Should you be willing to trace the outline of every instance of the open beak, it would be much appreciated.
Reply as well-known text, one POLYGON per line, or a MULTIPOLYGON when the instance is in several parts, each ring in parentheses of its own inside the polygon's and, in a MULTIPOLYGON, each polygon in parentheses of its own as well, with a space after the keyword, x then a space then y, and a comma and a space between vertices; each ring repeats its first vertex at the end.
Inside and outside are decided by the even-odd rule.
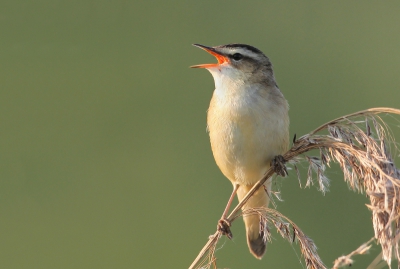
POLYGON ((204 64, 189 66, 192 68, 210 68, 215 67, 229 61, 229 59, 225 56, 216 51, 214 48, 198 44, 192 44, 195 46, 202 49, 216 57, 218 63, 210 64, 204 64))

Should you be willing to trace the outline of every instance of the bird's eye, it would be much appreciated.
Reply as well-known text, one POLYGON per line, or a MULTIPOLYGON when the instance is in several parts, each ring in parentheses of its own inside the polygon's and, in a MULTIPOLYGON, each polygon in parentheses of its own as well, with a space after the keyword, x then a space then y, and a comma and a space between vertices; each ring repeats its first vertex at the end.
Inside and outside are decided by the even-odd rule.
POLYGON ((236 61, 238 61, 242 59, 243 57, 243 55, 239 53, 236 53, 232 55, 232 58, 236 61))

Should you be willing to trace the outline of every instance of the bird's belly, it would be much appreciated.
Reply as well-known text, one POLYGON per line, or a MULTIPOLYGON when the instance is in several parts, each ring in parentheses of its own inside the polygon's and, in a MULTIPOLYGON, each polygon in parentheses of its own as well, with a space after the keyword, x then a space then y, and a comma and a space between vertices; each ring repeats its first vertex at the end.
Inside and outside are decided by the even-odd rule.
POLYGON ((284 130, 280 131, 274 122, 265 117, 261 120, 258 118, 243 118, 242 116, 240 121, 228 119, 222 117, 213 124, 209 126, 210 139, 214 156, 217 164, 225 176, 229 178, 233 183, 240 184, 251 185, 258 181, 269 167, 271 159, 275 156, 283 153, 282 138, 286 135, 284 130))

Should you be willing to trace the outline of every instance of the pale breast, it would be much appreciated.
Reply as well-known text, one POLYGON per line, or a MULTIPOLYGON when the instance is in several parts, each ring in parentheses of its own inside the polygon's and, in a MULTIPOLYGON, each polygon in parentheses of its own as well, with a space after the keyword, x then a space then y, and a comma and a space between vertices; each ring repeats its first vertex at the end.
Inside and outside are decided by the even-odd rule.
POLYGON ((243 96, 239 99, 233 99, 220 103, 214 95, 211 101, 207 119, 208 127, 213 154, 217 164, 225 176, 229 178, 232 182, 249 185, 258 181, 263 174, 268 168, 270 162, 274 156, 284 153, 288 146, 288 123, 287 104, 285 99, 286 106, 281 107, 271 104, 270 100, 243 96))

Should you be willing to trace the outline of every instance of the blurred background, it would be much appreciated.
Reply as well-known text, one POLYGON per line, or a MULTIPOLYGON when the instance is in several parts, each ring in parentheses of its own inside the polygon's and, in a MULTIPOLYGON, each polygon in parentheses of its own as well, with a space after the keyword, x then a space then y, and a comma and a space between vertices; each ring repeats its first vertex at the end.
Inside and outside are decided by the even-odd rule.
MULTIPOLYGON (((206 112, 214 87, 213 79, 207 71, 188 69, 190 65, 215 62, 212 56, 190 45, 196 43, 212 46, 231 43, 245 43, 257 47, 271 58, 278 83, 290 105, 291 135, 301 136, 327 121, 342 115, 371 107, 386 106, 399 108, 400 86, 400 3, 396 1, 355 3, 346 1, 270 1, 137 1, 115 0, 43 1, 1 1, 0 6, 0 237, 0 268, 187 268, 214 231, 232 189, 230 182, 221 174, 213 159, 206 130, 206 112)), ((364 195, 349 191, 340 171, 333 169, 327 173, 332 181, 330 191, 324 197, 315 187, 301 190, 294 172, 280 183, 283 202, 277 202, 277 209, 296 223, 315 241, 324 262, 329 268, 338 256, 349 253, 373 236, 371 215, 365 205, 368 201, 364 195)), ((234 240, 222 239, 216 254, 218 268, 305 268, 298 246, 290 244, 275 234, 262 261, 255 260, 248 252, 242 220, 233 223, 234 240)), ((364 268, 379 254, 379 246, 374 246, 369 256, 357 256, 353 268, 364 268)))

